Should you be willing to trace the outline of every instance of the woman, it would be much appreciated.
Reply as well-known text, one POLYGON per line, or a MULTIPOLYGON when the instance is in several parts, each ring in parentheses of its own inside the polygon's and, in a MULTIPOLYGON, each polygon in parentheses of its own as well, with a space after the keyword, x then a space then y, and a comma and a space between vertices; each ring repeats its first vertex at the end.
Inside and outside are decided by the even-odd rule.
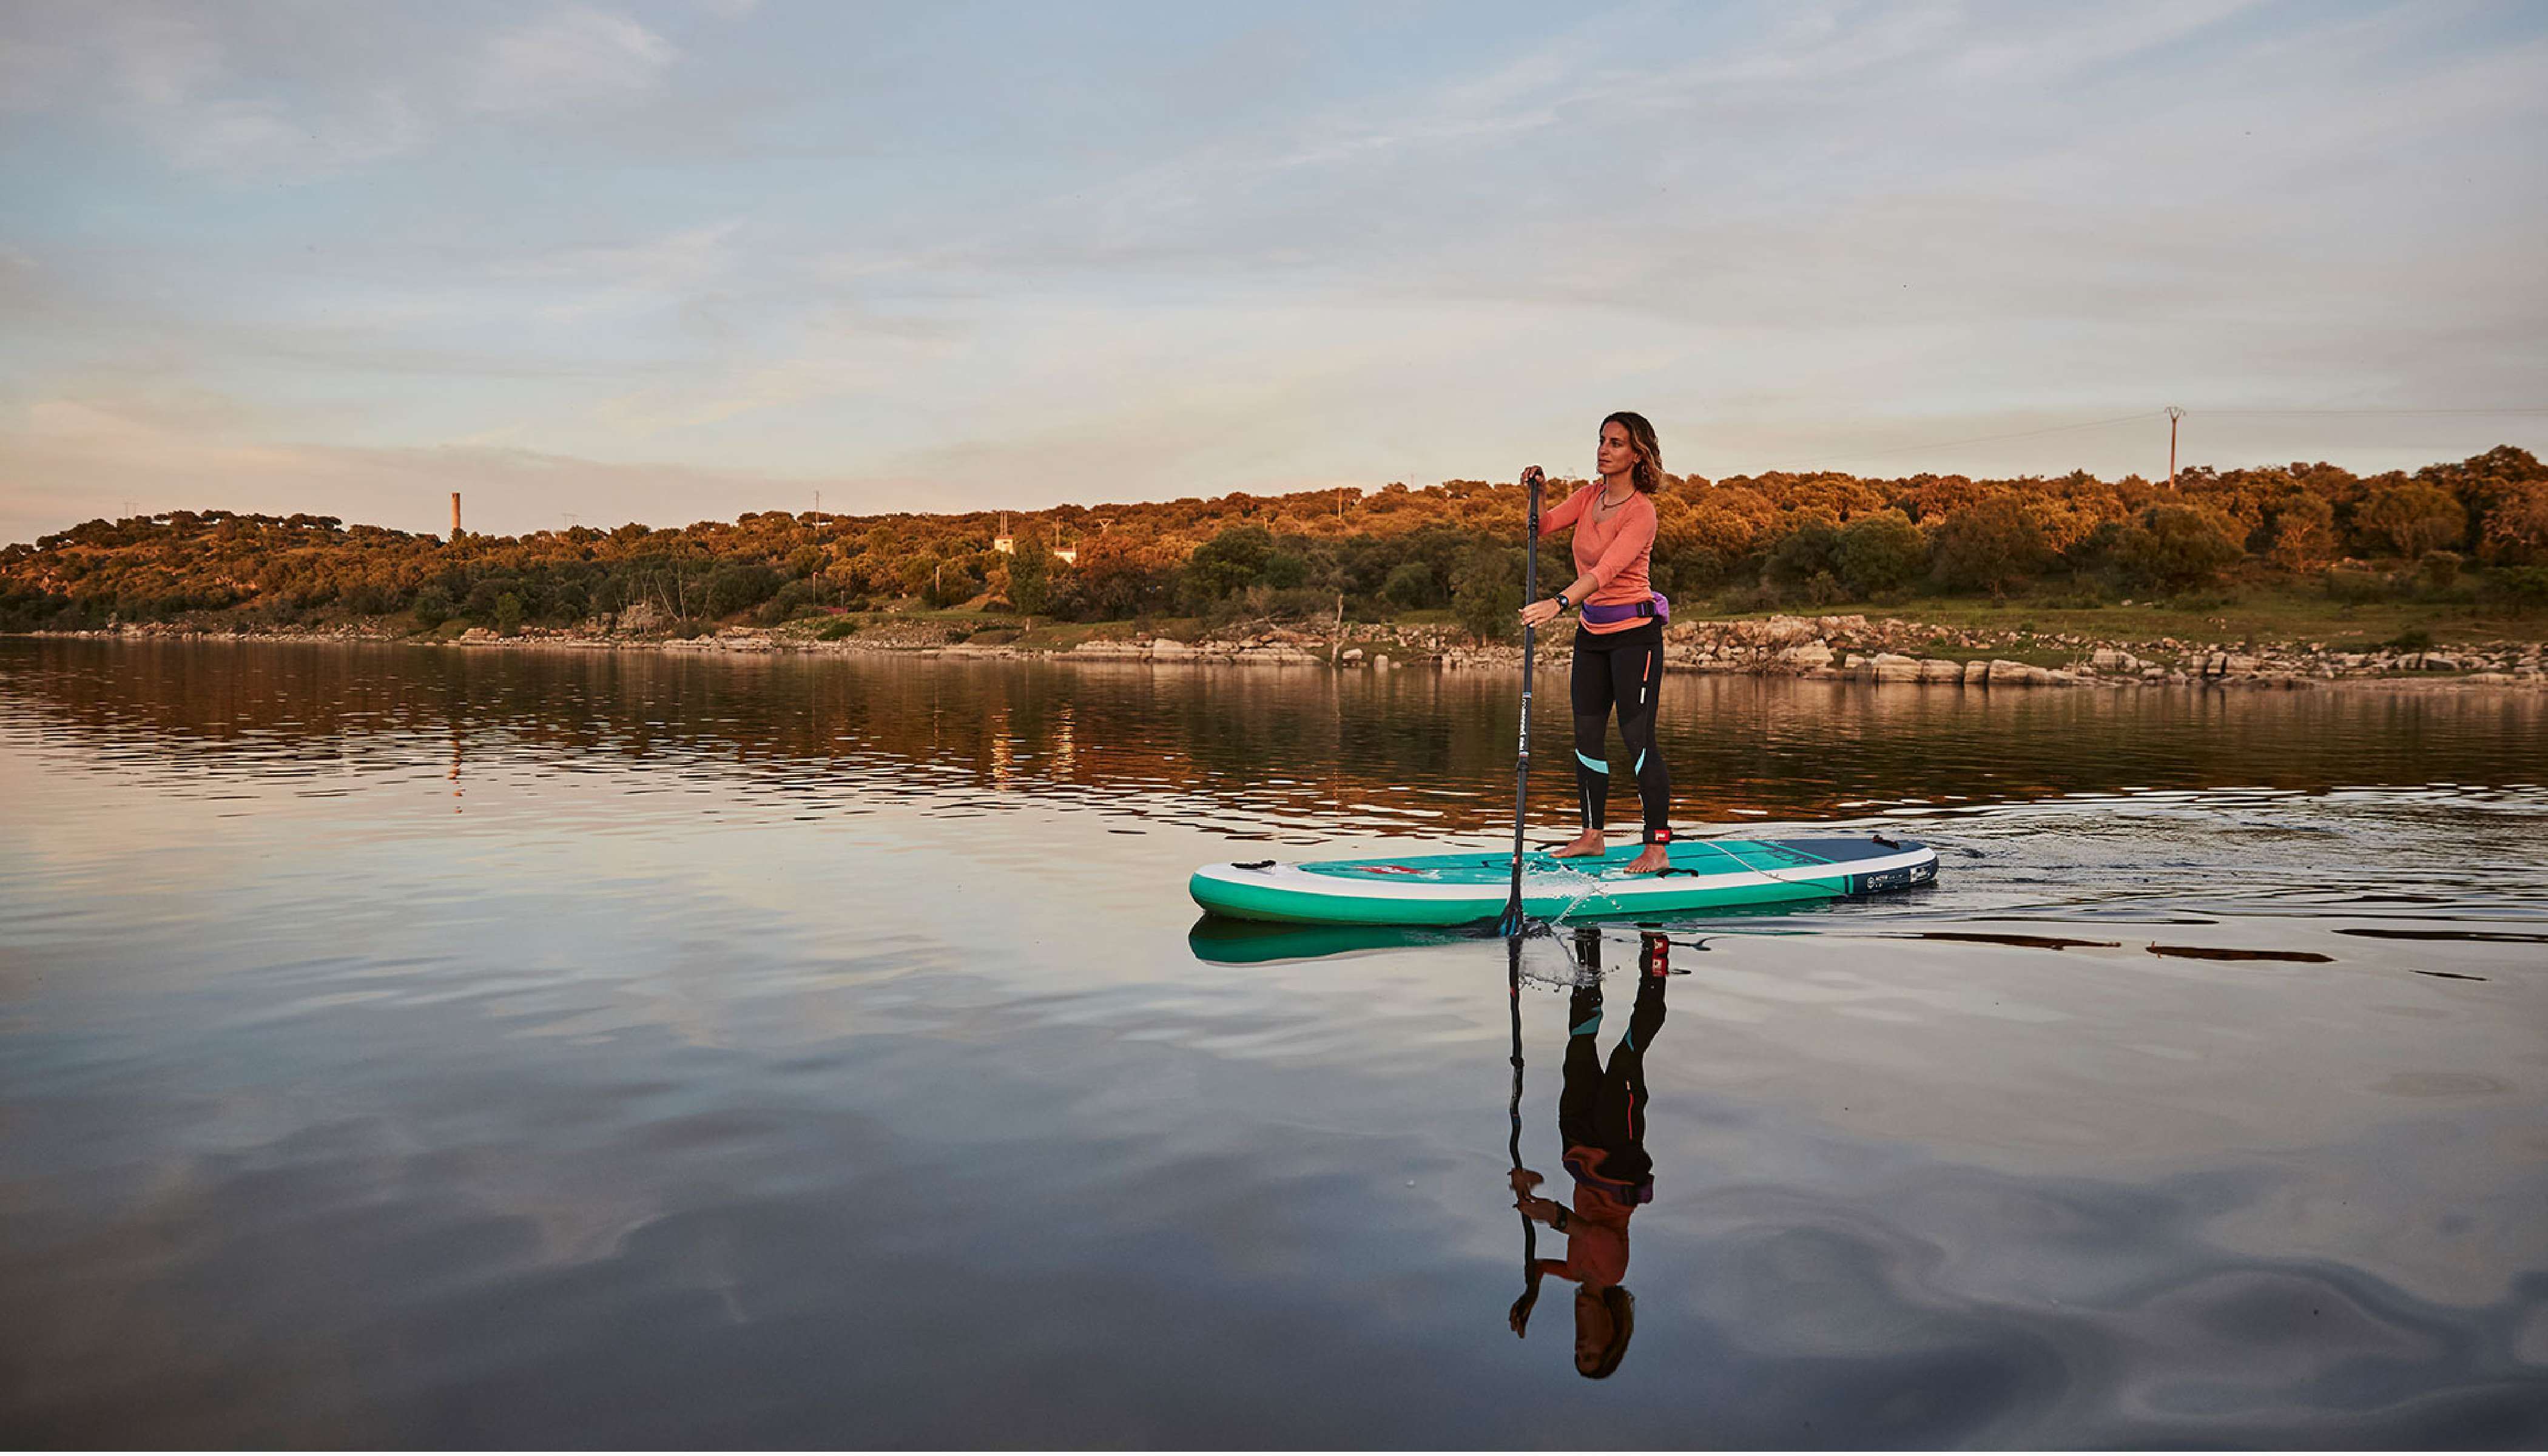
POLYGON ((1645 1147, 1647 1093, 1641 1058, 1665 1023, 1670 944, 1656 932, 1642 934, 1641 974, 1628 1029, 1604 1068, 1596 1043, 1602 1015, 1598 931, 1580 927, 1575 937, 1581 972, 1570 1003, 1559 1120, 1565 1166, 1575 1186, 1570 1208, 1533 1192, 1545 1181, 1538 1172, 1517 1165, 1507 1177, 1521 1215, 1569 1237, 1564 1258, 1527 1260, 1524 1291, 1508 1312, 1508 1326, 1522 1336, 1545 1274, 1575 1281, 1576 1369, 1587 1378, 1604 1379, 1617 1368, 1633 1332, 1635 1300, 1623 1286, 1629 1259, 1629 1224, 1637 1209, 1654 1199, 1654 1167, 1645 1147))
MULTIPOLYGON (((1649 584, 1649 562, 1658 524, 1654 496, 1663 479, 1660 449, 1653 425, 1638 413, 1621 411, 1604 419, 1595 457, 1600 480, 1577 491, 1540 518, 1542 536, 1572 525, 1576 579, 1554 597, 1525 605, 1519 614, 1524 625, 1538 627, 1573 609, 1583 614, 1574 642, 1572 696, 1583 834, 1552 854, 1560 858, 1601 856, 1610 774, 1604 754, 1607 721, 1614 705, 1642 807, 1644 849, 1624 872, 1649 873, 1668 868, 1670 776, 1655 742, 1656 706, 1663 668, 1663 626, 1670 607, 1649 584)), ((1522 474, 1526 488, 1545 478, 1535 465, 1522 474)))

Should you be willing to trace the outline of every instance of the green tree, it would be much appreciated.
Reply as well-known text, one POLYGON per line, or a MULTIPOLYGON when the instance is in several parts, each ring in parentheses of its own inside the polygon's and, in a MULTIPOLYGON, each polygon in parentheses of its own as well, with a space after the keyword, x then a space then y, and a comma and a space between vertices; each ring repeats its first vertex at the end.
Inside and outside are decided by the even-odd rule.
POLYGON ((2424 552, 2459 545, 2466 529, 2466 515, 2458 500, 2442 488, 2415 480, 2375 487, 2356 512, 2356 525, 2367 535, 2391 547, 2397 555, 2412 559, 2420 557, 2424 552))
POLYGON ((1986 497, 1953 513, 1939 529, 1933 544, 1934 572, 1948 591, 1986 591, 1996 595, 2027 579, 2044 566, 2049 554, 2042 527, 2022 501, 2010 494, 1986 497))
POLYGON ((1264 526, 1252 524, 1227 527, 1195 549, 1183 570, 1191 596, 1198 604, 1206 605, 1235 594, 1258 582, 1275 550, 1274 538, 1264 526))
POLYGON ((495 602, 493 612, 495 629, 502 636, 511 636, 518 634, 524 617, 524 603, 518 594, 508 592, 500 594, 495 602))
POLYGON ((1430 564, 1420 560, 1405 562, 1394 568, 1381 588, 1380 594, 1390 603, 1402 608, 1417 609, 1440 604, 1439 585, 1430 564))
POLYGON ((2224 513, 2204 506, 2163 504, 2147 507, 2137 522, 2123 530, 2116 544, 2116 560, 2129 579, 2140 585, 2182 589, 2213 584, 2222 568, 2244 557, 2240 524, 2224 513))
POLYGON ((1009 565, 1008 598, 1015 609, 1030 614, 1042 613, 1049 606, 1052 563, 1048 543, 1040 525, 1031 522, 1013 539, 1014 553, 1009 565))
POLYGON ((1518 631, 1517 614, 1522 604, 1522 565, 1518 549, 1483 543, 1473 547, 1462 559, 1451 583, 1451 602, 1457 620, 1481 641, 1507 641, 1518 631))
POLYGON ((1841 530, 1834 555, 1840 579, 1855 596, 1866 598, 1907 589, 1926 570, 1928 542, 1899 508, 1857 516, 1841 530))
POLYGON ((1810 519, 1774 543, 1770 550, 1764 566, 1764 577, 1773 586, 1791 591, 1800 589, 1817 576, 1833 573, 1841 536, 1838 529, 1825 520, 1810 519))

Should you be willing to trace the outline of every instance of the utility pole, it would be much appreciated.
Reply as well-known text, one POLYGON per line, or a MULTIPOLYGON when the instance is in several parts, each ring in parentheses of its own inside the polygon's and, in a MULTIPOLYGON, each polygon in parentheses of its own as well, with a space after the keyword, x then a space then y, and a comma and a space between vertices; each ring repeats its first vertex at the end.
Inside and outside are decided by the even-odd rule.
POLYGON ((2175 488, 2177 468, 2177 445, 2178 423, 2185 411, 2179 407, 2169 405, 2164 411, 2170 422, 2170 434, 2168 484, 2171 491, 2175 488))

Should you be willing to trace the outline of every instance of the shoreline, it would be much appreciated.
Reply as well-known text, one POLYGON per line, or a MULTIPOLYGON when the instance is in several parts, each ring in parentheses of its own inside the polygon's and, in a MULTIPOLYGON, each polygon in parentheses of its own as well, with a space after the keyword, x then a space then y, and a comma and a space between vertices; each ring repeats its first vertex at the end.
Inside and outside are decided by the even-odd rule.
MULTIPOLYGON (((2236 685, 2286 689, 2327 685, 2396 687, 2548 687, 2548 663, 2541 642, 2494 642, 2446 650, 2387 647, 2349 653, 2319 643, 2096 640, 2070 634, 1959 631, 1892 618, 1778 616, 1760 619, 1684 621, 1666 628, 1667 671, 1867 683, 1981 687, 2236 685)), ((147 622, 107 629, 11 634, 40 640, 237 641, 582 651, 893 656, 965 660, 1302 668, 1365 672, 1518 672, 1522 653, 1517 645, 1473 643, 1454 628, 1363 625, 1325 633, 1276 625, 1186 641, 1134 629, 1057 646, 979 640, 941 621, 880 622, 831 641, 793 627, 729 627, 709 637, 673 638, 618 631, 530 629, 508 637, 481 627, 450 635, 396 631, 369 625, 267 631, 147 622)), ((1562 664, 1571 653, 1571 629, 1539 644, 1537 662, 1562 664)))

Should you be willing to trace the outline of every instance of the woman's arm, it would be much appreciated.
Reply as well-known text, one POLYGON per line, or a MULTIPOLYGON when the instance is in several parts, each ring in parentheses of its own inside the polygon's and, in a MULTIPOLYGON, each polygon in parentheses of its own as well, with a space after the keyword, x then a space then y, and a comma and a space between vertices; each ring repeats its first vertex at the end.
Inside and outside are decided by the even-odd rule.
POLYGON ((1562 501, 1544 510, 1540 517, 1540 536, 1546 536, 1576 523, 1583 513, 1592 496, 1600 488, 1596 485, 1588 485, 1575 490, 1562 501))

